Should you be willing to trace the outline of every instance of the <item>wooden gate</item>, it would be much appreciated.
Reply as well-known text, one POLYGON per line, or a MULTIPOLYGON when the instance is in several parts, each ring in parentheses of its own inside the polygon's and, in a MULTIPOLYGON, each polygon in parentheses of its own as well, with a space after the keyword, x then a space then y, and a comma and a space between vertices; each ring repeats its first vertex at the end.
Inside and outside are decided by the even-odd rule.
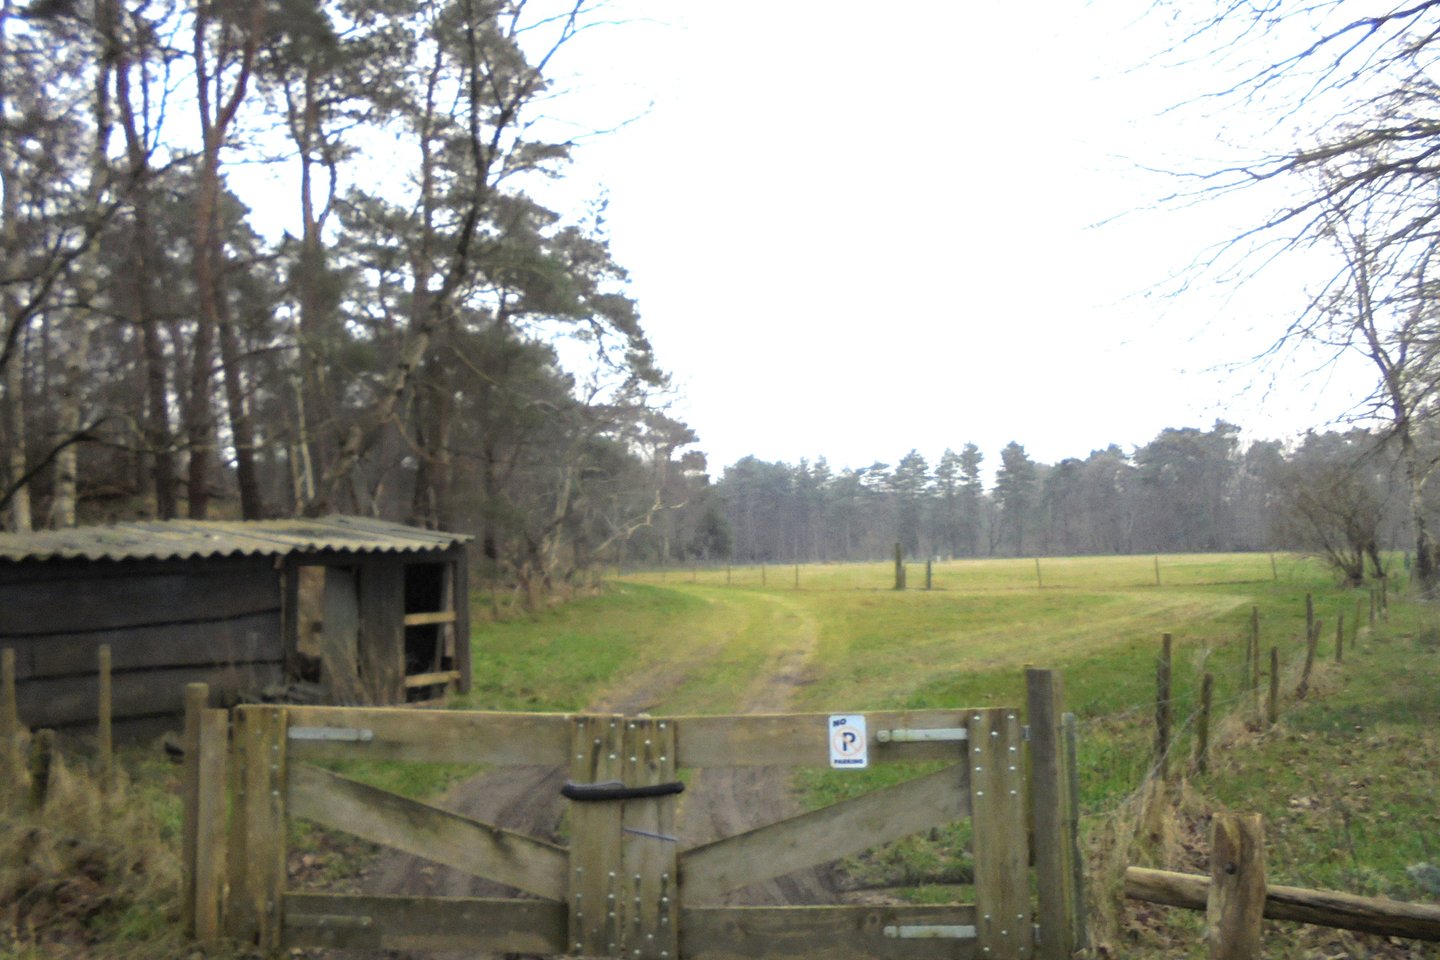
POLYGON ((243 706, 232 713, 208 709, 191 718, 193 802, 187 804, 188 878, 198 937, 225 935, 256 942, 266 952, 313 946, 373 949, 456 949, 664 960, 774 957, 1068 958, 1077 944, 1073 812, 1060 731, 1059 677, 1048 671, 1027 671, 1029 716, 1014 708, 670 718, 355 708, 243 706), (727 892, 965 818, 973 820, 974 904, 733 907, 715 904, 727 892), (746 766, 849 766, 954 760, 939 770, 808 813, 683 850, 674 830, 684 769, 746 766), (309 762, 351 759, 568 768, 569 847, 498 828, 346 778, 309 762), (527 896, 508 899, 346 895, 289 889, 286 840, 290 820, 305 820, 499 882, 527 896))

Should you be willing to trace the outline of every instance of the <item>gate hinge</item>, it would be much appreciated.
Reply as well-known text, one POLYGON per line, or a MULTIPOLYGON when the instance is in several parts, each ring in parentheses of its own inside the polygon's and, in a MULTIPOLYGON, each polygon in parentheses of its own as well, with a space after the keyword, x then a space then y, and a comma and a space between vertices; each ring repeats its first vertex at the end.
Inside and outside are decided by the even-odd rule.
POLYGON ((975 939, 977 935, 976 927, 972 925, 890 925, 884 927, 883 934, 886 938, 897 939, 975 939))
POLYGON ((288 729, 288 738, 292 740, 302 740, 348 742, 370 742, 374 740, 374 730, 359 728, 325 727, 314 727, 296 726, 288 729))

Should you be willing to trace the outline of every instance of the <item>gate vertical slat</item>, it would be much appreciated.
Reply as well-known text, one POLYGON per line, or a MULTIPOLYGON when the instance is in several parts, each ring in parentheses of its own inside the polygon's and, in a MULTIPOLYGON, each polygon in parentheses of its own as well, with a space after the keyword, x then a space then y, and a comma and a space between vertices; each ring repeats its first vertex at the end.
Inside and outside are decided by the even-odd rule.
POLYGON ((200 718, 198 765, 199 769, 195 874, 196 938, 203 942, 221 936, 222 906, 226 865, 225 846, 228 817, 226 798, 228 790, 228 712, 220 709, 205 709, 200 718))
POLYGON ((231 751, 228 775, 231 795, 231 814, 227 828, 226 868, 228 879, 228 892, 224 907, 224 926, 227 936, 234 940, 249 941, 255 937, 255 922, 251 912, 251 900, 247 884, 249 859, 247 822, 249 818, 248 766, 246 762, 252 717, 245 709, 237 709, 232 714, 231 751))
MULTIPOLYGON (((570 809, 571 840, 568 908, 569 912, 569 946, 574 953, 590 956, 615 956, 620 941, 618 902, 622 892, 619 880, 622 871, 621 804, 612 802, 571 802, 570 809)), ((588 715, 575 717, 570 769, 571 780, 579 785, 623 780, 623 718, 618 715, 588 715)))
POLYGON ((1033 938, 1030 900, 1029 855, 1026 816, 1026 777, 1022 755, 1023 729, 1016 709, 974 710, 967 723, 977 918, 977 955, 995 960, 1032 957, 1033 938))
POLYGON ((283 934, 283 899, 286 876, 286 785, 285 780, 286 716, 282 707, 242 707, 239 712, 245 716, 245 785, 247 802, 245 807, 246 861, 244 867, 249 916, 253 919, 260 949, 267 953, 280 950, 283 934))
POLYGON ((1037 919, 1041 934, 1035 955, 1042 960, 1067 960, 1075 950, 1073 917, 1077 904, 1069 829, 1070 807, 1069 787, 1061 729, 1063 710, 1063 687, 1060 675, 1053 670, 1026 669, 1027 717, 1031 729, 1030 752, 1037 897, 1037 919))
MULTIPOLYGON (((670 795, 625 802, 622 814, 623 873, 621 953, 639 960, 664 960, 678 956, 677 842, 675 838, 676 796, 670 795)), ((675 747, 675 725, 672 721, 638 718, 626 722, 625 785, 637 787, 658 785, 676 780, 675 747)))

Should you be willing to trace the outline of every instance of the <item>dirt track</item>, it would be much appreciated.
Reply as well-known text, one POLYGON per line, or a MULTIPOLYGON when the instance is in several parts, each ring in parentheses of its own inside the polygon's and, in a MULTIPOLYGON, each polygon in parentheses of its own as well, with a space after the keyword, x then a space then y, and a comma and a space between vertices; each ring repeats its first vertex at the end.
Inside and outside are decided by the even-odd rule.
MULTIPOLYGON (((783 818, 795 811, 788 790, 789 768, 740 768, 699 770, 680 800, 676 820, 682 850, 783 818)), ((469 817, 542 838, 556 839, 566 803, 559 792, 566 778, 562 768, 522 767, 490 772, 459 783, 438 804, 469 817)), ((396 852, 383 857, 373 875, 368 893, 453 896, 515 896, 516 891, 431 862, 396 852)), ((780 653, 776 668, 769 675, 755 678, 747 689, 736 693, 737 713, 781 713, 790 707, 795 689, 806 682, 819 637, 815 624, 803 615, 793 643, 780 653)), ((662 707, 667 693, 707 667, 705 661, 676 664, 629 679, 590 705, 590 711, 634 714, 662 707)), ((827 870, 814 868, 748 887, 727 896, 723 903, 755 905, 835 903, 837 899, 827 870)))

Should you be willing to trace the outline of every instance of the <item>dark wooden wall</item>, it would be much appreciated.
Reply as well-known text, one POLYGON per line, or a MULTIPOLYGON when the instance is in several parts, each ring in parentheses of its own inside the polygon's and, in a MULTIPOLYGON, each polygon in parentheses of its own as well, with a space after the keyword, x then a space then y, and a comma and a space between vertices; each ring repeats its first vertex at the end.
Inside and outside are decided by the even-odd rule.
POLYGON ((283 646, 281 640, 281 579, 272 557, 167 561, 51 561, 0 565, 0 648, 14 648, 17 662, 17 693, 21 721, 31 727, 93 722, 96 710, 98 647, 108 643, 112 649, 114 714, 117 719, 173 713, 182 709, 183 684, 200 680, 211 684, 213 702, 223 702, 245 691, 256 691, 283 678, 283 646))

